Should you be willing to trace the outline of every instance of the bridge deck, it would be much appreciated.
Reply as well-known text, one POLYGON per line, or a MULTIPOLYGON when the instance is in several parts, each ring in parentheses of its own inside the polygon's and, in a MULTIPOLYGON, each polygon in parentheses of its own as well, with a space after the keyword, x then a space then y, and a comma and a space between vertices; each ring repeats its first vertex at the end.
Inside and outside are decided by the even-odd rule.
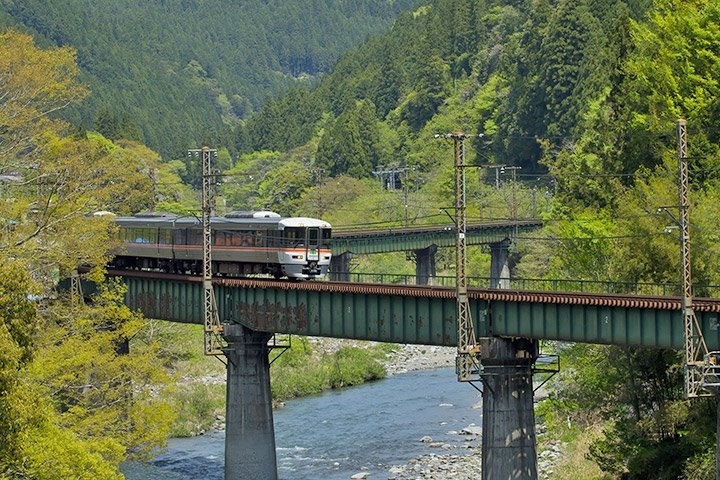
MULTIPOLYGON (((386 252, 418 250, 434 245, 441 247, 450 247, 455 246, 455 225, 438 225, 436 226, 422 226, 400 227, 359 231, 334 231, 331 241, 331 248, 334 255, 350 252, 358 254, 369 254, 386 252)), ((486 244, 500 242, 517 234, 536 230, 542 226, 542 222, 537 220, 518 220, 512 221, 485 223, 469 223, 466 228, 466 241, 468 245, 486 244)))
MULTIPOLYGON (((457 343, 455 292, 453 288, 425 286, 402 286, 324 282, 296 282, 218 279, 214 282, 221 321, 242 324, 260 331, 358 339, 385 342, 453 346, 457 343)), ((497 335, 580 342, 652 347, 683 348, 683 324, 679 298, 665 297, 512 291, 504 290, 470 289, 471 314, 479 337, 497 335)), ((201 278, 153 274, 156 278, 129 275, 125 277, 128 287, 126 302, 130 307, 142 311, 147 317, 187 323, 203 323, 203 298, 201 278)), ((720 333, 718 329, 719 299, 697 299, 694 304, 709 349, 720 349, 720 333)))

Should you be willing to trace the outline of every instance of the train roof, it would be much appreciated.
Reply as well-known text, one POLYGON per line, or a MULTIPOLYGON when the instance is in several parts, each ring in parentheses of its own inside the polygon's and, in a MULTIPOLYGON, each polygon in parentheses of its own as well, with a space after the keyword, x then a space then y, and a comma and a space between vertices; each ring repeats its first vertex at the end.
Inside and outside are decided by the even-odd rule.
MULTIPOLYGON (((281 229, 288 227, 311 227, 330 228, 330 224, 322 220, 303 217, 292 217, 284 218, 272 216, 262 217, 239 217, 211 217, 211 225, 215 228, 240 229, 272 228, 281 229)), ((200 227, 201 219, 194 217, 174 217, 133 216, 129 217, 115 217, 115 222, 125 228, 185 228, 200 227)))
POLYGON ((291 217, 280 219, 279 224, 285 227, 311 227, 330 228, 331 226, 329 223, 322 220, 312 218, 302 217, 291 217))

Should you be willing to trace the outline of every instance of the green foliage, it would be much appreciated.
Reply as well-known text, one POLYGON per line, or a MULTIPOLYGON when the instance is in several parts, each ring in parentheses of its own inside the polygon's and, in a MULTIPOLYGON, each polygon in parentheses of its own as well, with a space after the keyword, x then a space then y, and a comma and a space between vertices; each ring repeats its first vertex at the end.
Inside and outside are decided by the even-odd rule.
POLYGON ((27 373, 43 387, 59 414, 59 425, 87 437, 115 443, 127 458, 149 458, 155 448, 164 444, 172 418, 168 405, 157 400, 155 391, 169 381, 167 374, 154 360, 157 353, 157 344, 139 344, 127 354, 127 341, 145 328, 144 320, 123 305, 124 290, 117 285, 114 289, 101 289, 92 306, 76 312, 60 306, 51 310, 51 323, 45 323, 40 341, 44 344, 27 373), (66 320, 74 315, 72 323, 66 320))
POLYGON ((28 36, 9 31, 0 36, 0 62, 2 66, 4 133, 0 142, 0 163, 3 172, 16 177, 11 188, 3 190, 0 212, 5 226, 0 233, 0 378, 0 477, 9 478, 65 479, 122 478, 117 468, 127 458, 145 459, 165 442, 172 417, 168 407, 154 395, 168 380, 164 370, 154 364, 155 346, 150 344, 126 354, 126 341, 144 328, 144 321, 121 304, 124 291, 104 288, 92 306, 75 305, 53 291, 59 276, 82 264, 103 265, 109 248, 111 229, 106 218, 89 216, 92 211, 117 207, 133 208, 142 203, 150 184, 143 172, 157 157, 136 145, 118 146, 97 134, 66 135, 68 128, 50 115, 82 97, 86 91, 75 83, 77 71, 73 51, 67 48, 40 50, 28 36))
POLYGON ((620 97, 625 107, 621 117, 624 127, 631 136, 625 143, 623 154, 625 162, 632 171, 638 166, 659 164, 673 137, 669 135, 677 118, 685 118, 699 130, 696 134, 696 144, 704 144, 707 137, 716 144, 710 151, 699 154, 700 172, 706 171, 712 175, 716 175, 718 137, 712 127, 707 131, 717 113, 719 86, 714 76, 720 61, 718 18, 720 14, 716 2, 702 0, 682 4, 682 14, 678 9, 681 4, 674 1, 657 2, 647 21, 633 24, 632 39, 635 48, 624 67, 627 76, 620 87, 624 92, 620 97))
POLYGON ((278 401, 321 392, 325 390, 345 387, 383 378, 386 374, 385 369, 379 362, 388 353, 387 347, 377 346, 367 348, 355 347, 343 347, 331 354, 323 354, 318 358, 306 339, 294 337, 291 349, 280 355, 271 367, 273 400, 278 401))
POLYGON ((590 444, 589 457, 613 478, 641 479, 645 478, 676 479, 694 475, 692 466, 702 463, 713 437, 714 423, 705 420, 714 414, 715 404, 709 400, 690 403, 682 399, 683 393, 682 368, 677 364, 681 354, 675 351, 655 349, 624 349, 608 346, 576 345, 562 351, 565 365, 559 376, 555 389, 538 413, 552 430, 559 434, 572 434, 570 427, 584 429, 593 424, 604 425, 603 435, 590 444))
POLYGON ((23 264, 8 263, 0 276, 6 313, 0 322, 3 357, 0 368, 0 473, 16 478, 21 477, 49 479, 74 478, 121 478, 117 467, 126 458, 145 459, 158 447, 164 444, 172 417, 167 405, 155 399, 154 391, 167 380, 165 373, 153 363, 154 349, 152 344, 126 355, 121 353, 120 344, 143 328, 143 321, 121 305, 122 293, 107 291, 97 298, 96 306, 83 308, 79 311, 60 302, 46 308, 46 313, 40 318, 28 296, 33 288, 23 264))
POLYGON ((176 412, 177 416, 170 432, 171 437, 188 437, 200 434, 211 429, 215 424, 216 416, 225 414, 225 385, 211 385, 195 382, 177 386, 169 395, 168 400, 172 406, 172 411, 176 412))
MULTIPOLYGON (((413 6, 417 0, 367 0, 360 2, 235 2, 170 0, 140 4, 125 0, 88 4, 62 0, 26 0, 2 2, 0 19, 5 26, 16 26, 33 33, 44 45, 72 46, 77 49, 80 69, 93 94, 86 103, 76 106, 67 117, 74 122, 97 130, 112 140, 123 138, 142 141, 166 157, 182 158, 185 149, 212 138, 214 144, 221 143, 228 129, 260 107, 270 95, 275 95, 329 70, 342 52, 387 27, 398 13, 413 6)), ((299 133, 303 129, 293 128, 284 120, 276 124, 274 138, 299 133)), ((303 127, 296 120, 292 126, 303 127)), ((280 145, 262 147, 279 149, 280 145)), ((294 118, 302 121, 302 113, 294 118)))
POLYGON ((311 186, 314 180, 306 152, 302 148, 285 154, 266 151, 243 155, 227 173, 228 180, 221 186, 227 210, 272 210, 284 216, 297 216, 298 204, 301 198, 311 186))
POLYGON ((351 105, 327 128, 318 145, 316 161, 318 166, 334 177, 345 174, 358 178, 369 176, 378 163, 379 157, 379 130, 375 113, 375 107, 371 102, 364 100, 351 105))
POLYGON ((361 384, 366 382, 383 378, 386 374, 385 368, 377 362, 376 358, 367 350, 355 347, 343 347, 335 353, 330 370, 330 375, 328 381, 330 388, 334 389, 361 384))

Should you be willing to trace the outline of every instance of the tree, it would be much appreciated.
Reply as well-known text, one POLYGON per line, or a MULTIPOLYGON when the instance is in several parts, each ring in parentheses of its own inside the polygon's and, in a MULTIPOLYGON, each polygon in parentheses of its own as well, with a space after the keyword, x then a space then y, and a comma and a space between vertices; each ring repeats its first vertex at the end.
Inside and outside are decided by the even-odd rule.
MULTIPOLYGON (((625 66, 627 78, 623 87, 626 112, 625 119, 629 127, 630 142, 623 153, 631 167, 641 165, 651 166, 660 163, 663 151, 672 146, 674 125, 678 118, 684 118, 714 144, 711 151, 697 152, 700 157, 710 157, 699 170, 717 173, 717 131, 714 125, 719 109, 720 87, 715 74, 720 68, 720 10, 716 2, 704 0, 681 2, 674 0, 657 1, 648 22, 633 24, 632 37, 636 48, 625 66)), ((695 143, 702 142, 702 138, 696 134, 695 143)))
POLYGON ((332 176, 346 174, 359 178, 369 176, 379 160, 379 132, 374 104, 367 100, 362 100, 353 103, 344 111, 326 131, 319 142, 316 160, 317 164, 332 176))
POLYGON ((420 129, 436 112, 447 96, 450 82, 450 70, 442 58, 436 55, 423 60, 418 67, 421 77, 418 83, 403 104, 401 108, 401 118, 409 124, 413 129, 420 129))
POLYGON ((71 307, 53 292, 57 278, 82 264, 103 265, 113 243, 107 218, 88 215, 99 209, 118 209, 141 202, 149 183, 143 170, 157 159, 130 145, 126 150, 98 135, 74 136, 64 134, 72 129, 49 116, 84 94, 84 88, 74 82, 77 69, 71 49, 37 50, 29 37, 12 32, 0 33, 0 65, 4 107, 0 115, 5 132, 0 138, 0 170, 9 180, 1 192, 0 211, 0 437, 0 478, 64 479, 121 478, 117 468, 125 458, 142 457, 164 442, 171 417, 166 407, 151 395, 150 384, 157 388, 167 381, 162 368, 152 365, 153 349, 139 348, 129 355, 121 355, 117 347, 143 328, 143 321, 121 305, 122 291, 104 290, 93 307, 71 307))
POLYGON ((2 129, 0 140, 0 169, 4 173, 17 171, 19 166, 16 162, 18 156, 27 157, 35 150, 34 136, 56 123, 49 117, 51 115, 80 100, 87 94, 87 90, 75 82, 79 71, 75 63, 75 52, 68 47, 52 50, 41 50, 35 47, 31 37, 14 31, 0 32, 0 91, 4 92, 0 99, 0 125, 2 129))
POLYGON ((587 78, 588 72, 587 64, 593 55, 598 55, 598 51, 593 52, 592 48, 599 47, 593 37, 601 30, 600 25, 585 6, 574 1, 564 0, 559 3, 548 25, 547 33, 543 39, 540 55, 539 73, 540 77, 538 86, 546 99, 546 117, 543 123, 549 136, 572 137, 573 130, 578 123, 583 106, 580 87, 587 78))
POLYGON ((310 186, 311 176, 310 169, 299 160, 293 158, 285 160, 282 164, 268 172, 259 184, 258 192, 264 207, 272 210, 283 216, 297 216, 297 201, 305 190, 310 186))
POLYGON ((144 327, 144 321, 121 305, 123 290, 106 290, 97 296, 93 307, 80 307, 58 302, 49 307, 50 315, 41 317, 29 294, 38 290, 22 262, 3 262, 0 268, 0 290, 3 294, 0 321, 0 343, 2 347, 0 370, 0 476, 57 480, 68 478, 90 479, 95 478, 120 479, 119 463, 128 458, 147 458, 153 450, 164 443, 172 416, 167 405, 157 401, 153 394, 160 384, 167 383, 166 372, 153 362, 156 346, 140 346, 128 355, 121 354, 117 347, 144 327))

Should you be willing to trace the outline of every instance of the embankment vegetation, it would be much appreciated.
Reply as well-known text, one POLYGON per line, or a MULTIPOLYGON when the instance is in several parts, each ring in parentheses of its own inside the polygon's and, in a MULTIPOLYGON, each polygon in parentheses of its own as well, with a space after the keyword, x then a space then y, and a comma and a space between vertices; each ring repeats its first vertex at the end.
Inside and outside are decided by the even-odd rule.
MULTIPOLYGON (((179 324, 153 320, 150 328, 133 342, 143 344, 148 342, 163 346, 158 356, 175 380, 174 385, 166 391, 162 398, 171 405, 177 417, 170 434, 177 437, 192 436, 221 427, 225 413, 225 365, 219 358, 203 355, 203 329, 201 325, 179 324)), ((384 363, 388 354, 396 349, 396 345, 361 342, 342 342, 294 336, 281 339, 290 349, 280 348, 271 351, 271 388, 274 406, 281 406, 285 400, 321 393, 328 390, 348 387, 384 378, 386 374, 384 363)))

